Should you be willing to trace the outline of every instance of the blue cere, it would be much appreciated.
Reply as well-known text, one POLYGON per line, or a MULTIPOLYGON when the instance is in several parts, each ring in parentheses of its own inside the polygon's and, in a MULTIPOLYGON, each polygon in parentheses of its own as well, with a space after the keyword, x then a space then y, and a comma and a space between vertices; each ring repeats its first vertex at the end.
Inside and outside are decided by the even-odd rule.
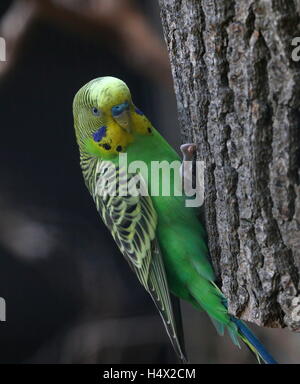
POLYGON ((103 126, 99 128, 98 131, 93 134, 94 141, 96 142, 100 142, 102 139, 102 138, 106 136, 106 131, 107 127, 105 126, 103 126))
POLYGON ((115 118, 116 117, 122 114, 124 111, 129 109, 129 104, 128 102, 124 102, 124 103, 117 105, 113 107, 112 108, 112 114, 115 118))
POLYGON ((141 110, 136 107, 135 108, 135 112, 140 115, 144 115, 144 114, 141 110))

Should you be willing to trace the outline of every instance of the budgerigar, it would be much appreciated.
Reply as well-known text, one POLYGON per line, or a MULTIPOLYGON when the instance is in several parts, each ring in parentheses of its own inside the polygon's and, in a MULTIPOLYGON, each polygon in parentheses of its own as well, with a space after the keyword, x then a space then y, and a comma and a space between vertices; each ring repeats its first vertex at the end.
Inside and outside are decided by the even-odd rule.
POLYGON ((186 207, 186 196, 175 193, 177 187, 173 172, 170 181, 170 194, 165 196, 160 187, 158 193, 151 195, 152 183, 157 182, 148 171, 154 161, 171 163, 180 159, 177 153, 158 132, 139 108, 133 103, 130 91, 124 82, 114 77, 101 77, 90 82, 81 88, 74 98, 73 109, 76 138, 79 146, 81 167, 86 185, 95 202, 97 209, 105 224, 109 229, 120 250, 141 283, 151 296, 159 311, 170 339, 177 354, 184 362, 185 358, 177 332, 175 319, 170 297, 170 293, 189 302, 197 309, 206 311, 221 335, 227 329, 234 343, 238 345, 240 339, 248 346, 257 357, 267 363, 276 363, 245 324, 240 320, 228 314, 225 296, 214 283, 215 277, 208 256, 205 231, 199 220, 197 208, 186 207), (127 156, 127 167, 137 161, 142 161, 148 168, 141 167, 134 172, 128 172, 119 160, 121 154, 127 156), (134 194, 128 192, 130 183, 136 180, 139 176, 139 185, 150 192, 134 194))

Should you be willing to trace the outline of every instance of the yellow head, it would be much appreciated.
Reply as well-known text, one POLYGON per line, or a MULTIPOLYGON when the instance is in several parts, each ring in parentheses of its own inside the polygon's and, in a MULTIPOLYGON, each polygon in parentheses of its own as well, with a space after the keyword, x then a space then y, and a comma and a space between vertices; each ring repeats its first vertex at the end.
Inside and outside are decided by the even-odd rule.
POLYGON ((73 108, 74 122, 77 140, 81 151, 87 152, 92 155, 107 158, 114 156, 121 152, 125 152, 127 147, 135 140, 136 135, 152 135, 152 125, 143 113, 133 105, 130 91, 124 82, 114 77, 103 77, 91 81, 81 88, 77 93, 74 99, 73 108))

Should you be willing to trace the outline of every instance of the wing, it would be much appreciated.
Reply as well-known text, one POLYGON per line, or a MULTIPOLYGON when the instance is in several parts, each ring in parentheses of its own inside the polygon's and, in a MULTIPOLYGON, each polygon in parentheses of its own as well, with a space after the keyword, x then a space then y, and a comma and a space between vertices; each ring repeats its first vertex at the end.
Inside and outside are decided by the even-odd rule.
POLYGON ((120 169, 108 161, 98 161, 94 176, 93 189, 92 194, 98 210, 104 222, 109 229, 120 250, 136 274, 139 280, 151 296, 155 304, 158 309, 168 334, 174 348, 181 360, 186 361, 178 336, 176 328, 176 322, 172 307, 167 281, 165 269, 158 243, 155 236, 157 225, 157 215, 152 203, 151 197, 145 194, 147 188, 145 182, 139 174, 133 175, 128 175, 124 170, 120 169), (128 186, 139 185, 139 192, 128 194, 128 186))

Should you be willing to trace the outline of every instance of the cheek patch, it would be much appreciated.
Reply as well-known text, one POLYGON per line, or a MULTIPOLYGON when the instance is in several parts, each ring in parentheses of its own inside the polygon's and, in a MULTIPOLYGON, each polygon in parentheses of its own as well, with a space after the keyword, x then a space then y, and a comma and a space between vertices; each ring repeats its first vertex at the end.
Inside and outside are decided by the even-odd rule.
POLYGON ((93 134, 94 141, 96 142, 100 142, 103 138, 104 137, 106 136, 106 132, 107 128, 106 126, 103 126, 99 128, 98 131, 93 134))

